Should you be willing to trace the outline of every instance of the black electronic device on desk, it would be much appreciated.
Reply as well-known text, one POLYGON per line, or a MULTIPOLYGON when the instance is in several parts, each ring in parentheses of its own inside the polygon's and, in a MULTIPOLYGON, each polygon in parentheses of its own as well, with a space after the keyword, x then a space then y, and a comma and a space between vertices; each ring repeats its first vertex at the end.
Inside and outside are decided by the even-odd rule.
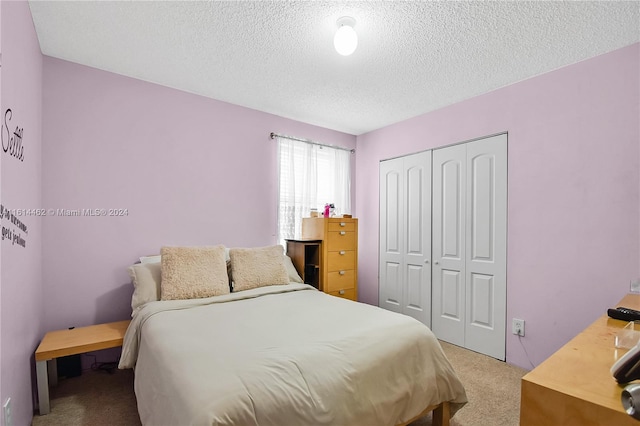
POLYGON ((612 308, 608 309, 607 313, 609 317, 620 320, 629 321, 640 321, 640 311, 634 310, 629 308, 621 307, 616 308, 612 308))

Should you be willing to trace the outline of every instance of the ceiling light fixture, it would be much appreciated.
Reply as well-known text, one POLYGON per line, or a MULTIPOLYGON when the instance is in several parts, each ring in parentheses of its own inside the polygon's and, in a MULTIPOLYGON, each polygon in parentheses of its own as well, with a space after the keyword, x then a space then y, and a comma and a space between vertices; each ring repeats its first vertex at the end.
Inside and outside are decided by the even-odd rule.
POLYGON ((339 54, 345 56, 351 55, 356 49, 358 42, 357 34, 353 28, 356 22, 354 18, 346 16, 339 18, 337 22, 338 28, 334 37, 334 47, 339 54))

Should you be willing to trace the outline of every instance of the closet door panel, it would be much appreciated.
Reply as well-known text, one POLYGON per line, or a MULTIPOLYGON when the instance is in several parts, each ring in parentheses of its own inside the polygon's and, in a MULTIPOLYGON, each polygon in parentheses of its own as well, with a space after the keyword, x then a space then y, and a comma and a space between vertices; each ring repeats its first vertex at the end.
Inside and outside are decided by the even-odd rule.
POLYGON ((457 301, 464 290, 462 283, 463 278, 458 271, 442 270, 442 298, 441 302, 442 310, 442 315, 451 319, 459 321, 463 319, 463 311, 460 305, 457 301))
POLYGON ((494 242, 493 233, 495 225, 494 211, 493 207, 495 203, 493 188, 495 184, 494 181, 495 160, 493 155, 481 155, 470 160, 471 170, 471 174, 472 192, 469 207, 471 211, 470 217, 471 221, 471 251, 470 255, 472 261, 494 261, 494 253, 493 246, 494 242))
POLYGON ((402 312, 403 256, 404 243, 403 236, 404 229, 403 225, 404 207, 404 176, 402 159, 395 159, 380 162, 380 205, 379 212, 380 216, 379 253, 379 306, 397 312, 402 312))
POLYGON ((467 206, 466 255, 467 314, 469 318, 465 332, 465 347, 504 360, 505 356, 506 310, 506 273, 507 157, 507 135, 504 134, 469 143, 467 149, 467 161, 469 172, 467 178, 467 206))
POLYGON ((407 265, 406 275, 406 287, 404 305, 404 313, 412 316, 421 315, 421 313, 424 309, 424 295, 425 289, 423 283, 425 279, 424 275, 425 271, 424 267, 412 265, 407 265))
POLYGON ((459 271, 442 269, 440 273, 440 300, 434 298, 439 304, 440 314, 438 318, 433 318, 433 326, 438 328, 434 332, 438 338, 460 346, 464 346, 464 306, 460 301, 464 293, 464 277, 459 271))
POLYGON ((385 281, 385 292, 380 294, 384 295, 385 308, 397 312, 401 312, 402 278, 402 269, 400 263, 386 262, 384 265, 385 271, 384 275, 385 281))
POLYGON ((465 171, 466 149, 464 144, 433 150, 433 180, 432 185, 433 245, 432 249, 433 259, 433 284, 432 329, 438 338, 459 345, 464 345, 465 301, 464 279, 466 274, 464 245, 465 229, 465 195, 466 175, 465 171))
POLYGON ((411 316, 425 324, 431 327, 431 269, 430 265, 431 253, 431 152, 428 151, 404 157, 405 183, 405 209, 404 226, 406 278, 404 285, 403 313, 411 316))
POLYGON ((406 236, 407 245, 406 250, 408 255, 414 255, 423 256, 425 249, 421 231, 424 225, 422 216, 424 213, 424 206, 423 183, 425 170, 423 166, 416 166, 409 168, 406 172, 406 236))
POLYGON ((471 279, 469 295, 470 307, 469 315, 468 315, 470 324, 480 327, 486 327, 491 328, 495 327, 493 315, 494 310, 493 303, 494 284, 492 276, 477 274, 470 274, 471 279))
POLYGON ((458 261, 462 260, 463 254, 463 201, 462 191, 465 189, 462 181, 464 162, 457 159, 444 162, 441 166, 441 219, 442 223, 441 228, 441 257, 458 261))
POLYGON ((402 175, 401 171, 395 170, 391 170, 384 174, 384 187, 382 188, 384 197, 383 214, 382 218, 385 230, 384 237, 384 242, 385 252, 399 255, 401 251, 401 238, 402 228, 401 218, 403 214, 402 201, 403 203, 402 182, 402 175))

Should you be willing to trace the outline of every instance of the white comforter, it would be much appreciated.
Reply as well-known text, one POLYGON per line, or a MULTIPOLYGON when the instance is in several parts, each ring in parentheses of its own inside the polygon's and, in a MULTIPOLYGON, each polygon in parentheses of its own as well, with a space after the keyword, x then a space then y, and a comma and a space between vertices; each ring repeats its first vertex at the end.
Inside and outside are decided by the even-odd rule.
POLYGON ((375 307, 330 296, 301 283, 282 286, 271 286, 205 299, 148 303, 134 317, 125 337, 119 368, 135 368, 135 388, 141 420, 144 425, 269 425, 279 426, 326 425, 393 425, 412 419, 428 406, 450 400, 452 414, 467 402, 464 390, 434 335, 427 327, 412 318, 375 307))

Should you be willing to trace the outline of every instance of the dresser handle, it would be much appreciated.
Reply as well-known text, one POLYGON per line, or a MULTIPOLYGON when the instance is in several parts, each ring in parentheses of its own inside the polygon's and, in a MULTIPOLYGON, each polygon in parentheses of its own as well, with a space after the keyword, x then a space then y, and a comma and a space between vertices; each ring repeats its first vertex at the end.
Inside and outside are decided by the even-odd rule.
POLYGON ((345 275, 346 272, 342 270, 340 272, 339 270, 339 275, 345 275))
POLYGON ((346 251, 340 251, 339 254, 341 255, 345 255, 346 253, 346 251))
POLYGON ((339 290, 339 294, 342 295, 346 294, 345 293, 345 290, 339 290))
POLYGON ((346 223, 342 222, 340 223, 340 227, 345 227, 346 225, 346 223))
POLYGON ((346 236, 346 231, 340 231, 340 235, 344 236, 345 234, 346 236))

